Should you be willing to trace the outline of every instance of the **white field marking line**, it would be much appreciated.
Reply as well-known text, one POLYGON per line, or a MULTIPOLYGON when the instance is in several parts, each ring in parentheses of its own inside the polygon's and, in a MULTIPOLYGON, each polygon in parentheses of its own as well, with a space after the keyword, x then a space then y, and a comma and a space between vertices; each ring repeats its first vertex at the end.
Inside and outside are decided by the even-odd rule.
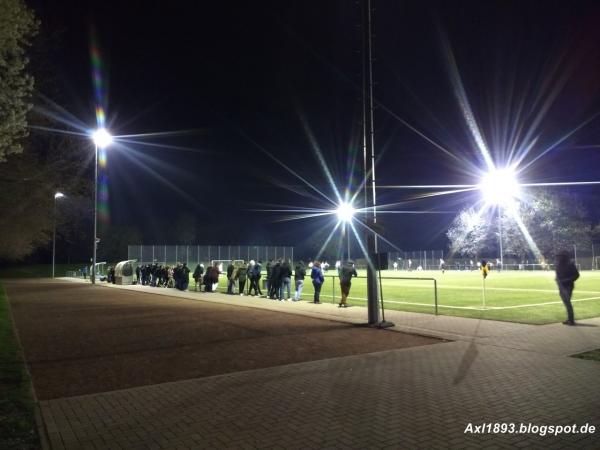
MULTIPOLYGON (((562 301, 554 301, 552 302, 548 302, 533 304, 517 305, 511 306, 507 306, 489 307, 486 309, 490 309, 501 310, 506 309, 521 308, 539 306, 549 305, 556 304, 562 304, 562 301)), ((590 297, 586 298, 571 300, 573 302, 582 302, 587 301, 596 300, 600 299, 600 297, 590 297)))
MULTIPOLYGON (((493 290, 501 291, 530 292, 555 293, 557 292, 557 289, 539 289, 517 288, 510 288, 490 287, 486 286, 486 291, 493 290)), ((464 286, 442 285, 438 285, 438 290, 443 289, 449 289, 472 290, 481 290, 481 287, 473 286, 464 286)), ((401 286, 393 286, 396 287, 405 287, 431 289, 432 287, 431 285, 427 286, 423 286, 423 283, 417 284, 406 283, 401 286)), ((600 294, 600 291, 586 291, 578 290, 577 292, 581 293, 590 294, 600 294)))
MULTIPOLYGON (((384 300, 384 303, 389 303, 410 305, 419 306, 434 307, 434 303, 427 304, 425 303, 409 302, 390 300, 384 300)), ((463 306, 441 305, 438 304, 438 307, 450 308, 455 309, 466 309, 481 310, 481 308, 479 307, 463 306)), ((352 300, 356 300, 366 302, 367 299, 348 296, 347 298, 352 300)), ((321 294, 320 297, 332 297, 331 295, 321 294)))
MULTIPOLYGON (((552 301, 554 302, 549 302, 521 305, 488 307, 484 308, 471 306, 459 306, 438 304, 438 307, 453 309, 480 310, 478 311, 489 310, 501 310, 522 308, 558 304, 562 304, 562 301, 552 301)), ((412 302, 408 302, 389 300, 384 300, 384 303, 402 304, 406 305, 419 306, 434 307, 434 304, 429 304, 412 302)), ((587 298, 571 300, 573 302, 581 302, 595 300, 599 300, 600 297, 591 297, 587 298)), ((348 296, 348 299, 363 301, 367 301, 367 299, 348 296)), ((321 294, 322 297, 332 297, 331 295, 321 294)))

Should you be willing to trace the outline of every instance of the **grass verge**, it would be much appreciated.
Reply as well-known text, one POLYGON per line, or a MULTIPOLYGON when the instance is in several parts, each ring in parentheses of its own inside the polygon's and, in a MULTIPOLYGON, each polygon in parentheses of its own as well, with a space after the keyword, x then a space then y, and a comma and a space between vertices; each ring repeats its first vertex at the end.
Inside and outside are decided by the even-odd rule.
MULTIPOLYGON (((48 278, 52 276, 52 264, 24 265, 6 266, 0 266, 0 278, 48 278)), ((58 277, 62 277, 66 275, 67 271, 76 270, 84 267, 85 263, 81 263, 79 264, 56 264, 55 269, 55 275, 58 277)))
POLYGON ((26 370, 22 352, 19 346, 12 321, 7 298, 2 285, 0 283, 0 449, 37 449, 41 447, 34 417, 34 403, 31 393, 31 381, 26 370))

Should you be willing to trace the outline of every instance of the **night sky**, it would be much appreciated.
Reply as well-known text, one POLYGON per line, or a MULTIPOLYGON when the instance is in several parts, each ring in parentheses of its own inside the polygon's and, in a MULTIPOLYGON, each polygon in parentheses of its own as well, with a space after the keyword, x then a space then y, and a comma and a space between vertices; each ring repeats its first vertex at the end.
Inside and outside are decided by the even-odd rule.
MULTIPOLYGON (((186 130, 181 134, 142 139, 150 145, 130 144, 109 150, 108 167, 111 223, 141 228, 145 243, 176 244, 168 229, 180 214, 188 211, 204 223, 198 243, 303 245, 309 240, 322 239, 333 224, 330 217, 280 222, 287 214, 254 211, 303 207, 326 207, 325 201, 309 185, 334 198, 312 146, 318 145, 339 189, 358 186, 362 172, 361 124, 361 8, 355 1, 215 1, 38 1, 32 2, 45 30, 59 34, 59 49, 53 56, 66 109, 94 127, 94 97, 89 50, 91 30, 95 29, 108 83, 107 121, 113 134, 121 135, 186 130), (303 178, 306 184, 268 156, 265 150, 303 178), (186 148, 155 147, 156 143, 186 148), (162 182, 147 169, 160 174, 162 182)), ((600 180, 600 120, 592 117, 600 111, 600 3, 591 1, 374 1, 374 34, 375 123, 378 185, 474 183, 477 174, 460 160, 485 167, 467 127, 451 78, 450 61, 454 60, 475 117, 498 165, 507 157, 504 134, 522 125, 524 133, 540 119, 532 135, 539 137, 524 161, 531 161, 557 140, 591 117, 592 121, 522 172, 521 182, 600 180), (451 157, 400 122, 399 117, 457 157, 451 157)), ((402 249, 440 249, 446 246, 444 234, 454 215, 393 215, 382 216, 385 237, 402 249)), ((395 209, 457 211, 466 205, 470 198, 458 195, 400 205, 395 209)), ((377 200, 383 204, 403 202, 412 193, 381 188, 377 200)), ((584 202, 593 207, 599 189, 578 189, 584 202)))

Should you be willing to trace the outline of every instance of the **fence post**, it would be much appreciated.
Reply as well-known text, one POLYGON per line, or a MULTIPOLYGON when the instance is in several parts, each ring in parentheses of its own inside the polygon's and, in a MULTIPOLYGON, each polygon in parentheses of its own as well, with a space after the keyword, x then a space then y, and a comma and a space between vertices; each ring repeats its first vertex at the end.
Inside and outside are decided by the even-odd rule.
POLYGON ((434 289, 435 307, 435 315, 438 315, 438 296, 437 285, 437 281, 438 280, 434 279, 434 289))
POLYGON ((335 304, 335 287, 334 278, 332 275, 332 304, 335 304))

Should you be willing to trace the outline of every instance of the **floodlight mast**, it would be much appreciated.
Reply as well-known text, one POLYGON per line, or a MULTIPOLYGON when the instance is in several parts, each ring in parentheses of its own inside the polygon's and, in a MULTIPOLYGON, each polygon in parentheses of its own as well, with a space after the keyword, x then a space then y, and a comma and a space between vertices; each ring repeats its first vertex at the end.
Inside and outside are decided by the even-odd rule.
POLYGON ((347 260, 350 260, 350 223, 352 219, 356 212, 355 208, 353 207, 351 203, 346 202, 342 202, 336 210, 336 213, 339 221, 343 222, 344 226, 344 233, 346 234, 347 242, 347 260))
POLYGON ((367 226, 372 230, 366 232, 367 250, 367 295, 368 321, 369 325, 384 327, 394 325, 385 321, 385 315, 380 322, 380 313, 379 296, 381 289, 381 279, 378 286, 377 272, 374 265, 375 261, 380 262, 378 253, 377 236, 375 229, 377 220, 376 213, 376 192, 374 136, 373 74, 372 63, 372 15, 371 0, 363 0, 362 5, 363 32, 362 47, 362 64, 363 124, 363 157, 365 177, 364 190, 366 218, 367 226))
POLYGON ((513 168, 506 168, 504 169, 495 169, 486 174, 479 185, 484 200, 487 204, 496 206, 498 210, 499 249, 500 253, 500 269, 504 269, 503 256, 503 250, 502 209, 510 204, 520 194, 520 186, 513 168))
POLYGON ((96 280, 97 243, 98 245, 97 230, 97 210, 98 196, 97 192, 98 178, 98 149, 106 149, 112 142, 112 135, 104 128, 99 128, 92 134, 92 138, 95 148, 95 167, 94 190, 94 212, 93 253, 92 263, 91 280, 92 284, 95 284, 96 280))

